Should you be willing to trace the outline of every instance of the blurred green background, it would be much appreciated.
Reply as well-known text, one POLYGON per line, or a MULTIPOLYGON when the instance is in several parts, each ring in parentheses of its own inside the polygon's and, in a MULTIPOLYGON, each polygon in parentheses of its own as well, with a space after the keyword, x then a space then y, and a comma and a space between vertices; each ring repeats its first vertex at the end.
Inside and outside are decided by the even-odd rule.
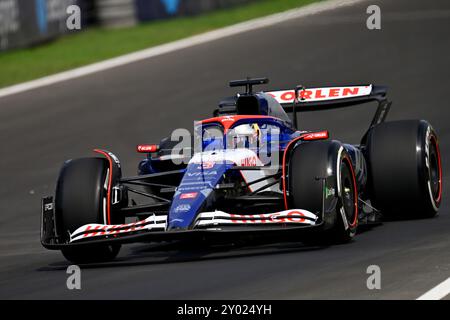
POLYGON ((0 88, 10 85, 34 79, 62 71, 85 65, 124 54, 208 31, 247 20, 298 7, 316 1, 314 0, 260 0, 228 8, 220 9, 193 16, 186 16, 141 23, 126 27, 105 27, 97 24, 82 28, 81 32, 70 33, 56 39, 30 47, 0 52, 0 88))

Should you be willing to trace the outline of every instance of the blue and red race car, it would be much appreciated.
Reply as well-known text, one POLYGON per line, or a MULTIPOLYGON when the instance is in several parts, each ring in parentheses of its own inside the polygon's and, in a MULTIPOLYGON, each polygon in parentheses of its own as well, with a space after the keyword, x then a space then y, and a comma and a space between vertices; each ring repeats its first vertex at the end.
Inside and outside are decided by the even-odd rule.
POLYGON ((260 235, 287 234, 309 243, 329 243, 348 242, 353 238, 359 225, 379 222, 381 216, 433 217, 437 214, 442 194, 442 169, 437 135, 429 123, 423 120, 412 120, 384 122, 392 103, 387 100, 385 87, 369 85, 315 88, 297 87, 291 90, 253 92, 253 86, 268 83, 266 78, 248 79, 229 82, 232 87, 245 87, 245 91, 221 102, 211 118, 195 123, 193 135, 185 136, 176 132, 155 145, 138 145, 137 151, 147 155, 139 164, 137 177, 122 177, 120 160, 110 151, 96 150, 98 157, 73 159, 65 162, 59 175, 55 196, 43 198, 41 241, 45 248, 60 250, 68 260, 79 263, 114 260, 123 243, 174 240, 196 237, 224 237, 232 241, 241 235, 256 234, 260 235), (297 128, 297 113, 350 106, 376 101, 378 106, 372 122, 358 146, 330 139, 329 131, 302 131, 297 128))

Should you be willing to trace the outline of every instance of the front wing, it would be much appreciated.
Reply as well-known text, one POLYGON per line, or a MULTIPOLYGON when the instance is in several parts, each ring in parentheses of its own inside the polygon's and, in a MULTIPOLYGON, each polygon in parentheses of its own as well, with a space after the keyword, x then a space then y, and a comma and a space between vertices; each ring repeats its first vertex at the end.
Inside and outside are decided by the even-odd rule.
POLYGON ((41 244, 48 249, 59 249, 70 246, 78 246, 105 243, 124 243, 158 241, 177 240, 197 236, 216 234, 222 234, 271 233, 276 232, 305 230, 321 226, 318 215, 302 209, 293 209, 272 213, 251 215, 241 214, 232 214, 221 211, 199 213, 191 230, 167 230, 167 215, 151 215, 143 221, 117 225, 89 224, 82 226, 67 236, 68 240, 63 240, 56 227, 54 210, 52 197, 43 198, 42 205, 41 236, 41 244))

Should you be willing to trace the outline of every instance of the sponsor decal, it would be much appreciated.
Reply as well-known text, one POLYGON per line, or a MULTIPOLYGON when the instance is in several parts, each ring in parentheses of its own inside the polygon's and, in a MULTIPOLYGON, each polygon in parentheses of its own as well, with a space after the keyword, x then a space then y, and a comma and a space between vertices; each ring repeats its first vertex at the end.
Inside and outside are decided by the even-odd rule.
POLYGON ((197 197, 198 193, 199 192, 192 192, 188 193, 184 193, 180 195, 180 199, 193 199, 197 197))
POLYGON ((253 157, 247 157, 241 160, 240 165, 241 166, 250 167, 257 166, 257 157, 255 156, 251 156, 253 157))
POLYGON ((180 204, 182 205, 178 205, 175 209, 175 212, 185 212, 190 210, 191 208, 192 207, 188 204, 180 204))
POLYGON ((210 182, 198 181, 196 182, 188 182, 184 183, 179 187, 177 188, 178 192, 191 191, 193 190, 200 191, 204 189, 212 188, 211 184, 210 182))
POLYGON ((330 196, 334 196, 335 194, 335 190, 336 189, 332 188, 325 187, 325 198, 329 198, 330 196))
POLYGON ((189 177, 195 177, 206 176, 217 175, 217 171, 208 171, 204 172, 188 172, 185 174, 189 177))
POLYGON ((207 162, 203 162, 197 169, 212 169, 214 167, 215 163, 214 161, 205 161, 207 162))
POLYGON ((323 131, 319 132, 315 132, 306 134, 302 137, 303 140, 308 141, 315 140, 328 139, 329 135, 328 131, 323 131))
MULTIPOLYGON (((299 99, 307 102, 312 101, 323 101, 328 100, 348 98, 369 95, 372 90, 372 86, 371 85, 367 86, 359 86, 339 87, 319 88, 315 88, 307 89, 299 91, 299 99)), ((275 98, 278 102, 283 103, 289 103, 293 102, 295 95, 295 90, 282 90, 280 91, 266 92, 275 98)))
POLYGON ((305 221, 303 212, 297 211, 291 211, 286 214, 276 213, 270 215, 270 219, 274 222, 303 222, 305 221))
POLYGON ((230 217, 234 219, 231 220, 232 223, 272 223, 295 222, 299 222, 300 223, 305 221, 305 214, 300 211, 296 210, 292 210, 292 211, 267 214, 247 215, 234 214, 230 214, 230 217))
POLYGON ((81 240, 86 238, 102 236, 110 236, 123 235, 129 233, 146 230, 149 231, 156 228, 165 229, 167 216, 151 216, 146 219, 132 223, 116 225, 89 224, 79 228, 72 233, 70 237, 71 237, 70 242, 81 240))
POLYGON ((232 214, 221 211, 205 212, 200 213, 197 218, 196 225, 198 227, 216 226, 233 224, 242 225, 279 224, 294 224, 307 225, 311 226, 316 224, 318 216, 306 210, 300 209, 292 209, 279 212, 260 214, 232 214))
POLYGON ((147 144, 137 145, 137 152, 142 153, 150 153, 158 151, 159 147, 159 146, 154 144, 150 145, 147 144))
POLYGON ((204 184, 211 180, 214 180, 218 173, 216 170, 212 171, 206 170, 208 171, 190 172, 185 173, 185 175, 183 179, 183 185, 186 184, 197 184, 199 185, 204 184))
POLYGON ((232 116, 225 116, 219 120, 223 123, 224 122, 234 122, 235 120, 236 119, 232 116))
POLYGON ((111 235, 119 233, 126 233, 140 230, 144 229, 147 222, 146 220, 139 222, 130 224, 118 225, 87 225, 83 232, 85 232, 82 237, 88 237, 104 235, 111 235))

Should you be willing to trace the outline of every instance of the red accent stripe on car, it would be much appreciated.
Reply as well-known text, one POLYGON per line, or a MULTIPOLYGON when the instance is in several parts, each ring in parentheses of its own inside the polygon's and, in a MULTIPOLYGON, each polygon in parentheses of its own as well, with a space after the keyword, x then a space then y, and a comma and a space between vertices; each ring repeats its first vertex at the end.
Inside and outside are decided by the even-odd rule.
POLYGON ((286 158, 290 147, 296 142, 302 139, 303 135, 300 136, 296 138, 295 138, 289 142, 285 149, 283 154, 282 167, 282 185, 283 193, 285 208, 286 210, 290 209, 288 207, 288 203, 286 189, 286 158))
POLYGON ((104 224, 111 224, 111 197, 112 177, 112 173, 113 161, 110 155, 106 152, 102 150, 98 149, 94 149, 94 152, 99 153, 103 155, 108 159, 109 165, 109 175, 107 191, 107 203, 106 207, 107 215, 107 220, 104 224))

